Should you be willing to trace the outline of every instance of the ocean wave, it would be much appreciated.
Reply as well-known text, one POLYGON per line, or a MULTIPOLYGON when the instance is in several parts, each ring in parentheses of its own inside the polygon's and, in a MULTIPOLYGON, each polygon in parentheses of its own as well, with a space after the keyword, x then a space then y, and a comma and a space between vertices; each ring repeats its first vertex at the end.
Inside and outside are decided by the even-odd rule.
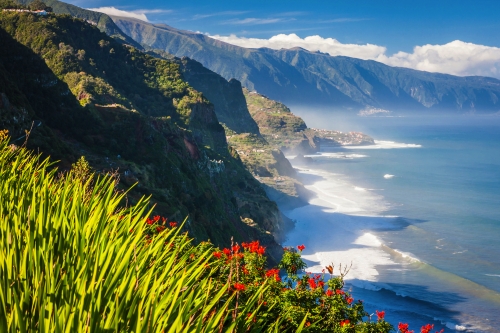
POLYGON ((319 152, 319 153, 311 155, 305 155, 305 157, 313 157, 311 158, 318 157, 334 158, 339 159, 350 159, 363 158, 368 157, 368 155, 360 154, 347 154, 343 152, 342 153, 332 152, 319 152))
POLYGON ((487 276, 495 277, 499 277, 500 279, 500 275, 496 274, 484 274, 487 276))
POLYGON ((385 244, 380 245, 384 250, 385 251, 398 258, 403 259, 408 262, 413 263, 422 263, 422 261, 412 254, 410 253, 391 248, 385 244))
POLYGON ((460 325, 450 322, 446 322, 444 325, 448 328, 453 330, 460 331, 466 331, 467 329, 467 327, 466 326, 460 325))
POLYGON ((415 148, 420 148, 423 146, 419 144, 409 143, 400 143, 392 141, 391 141, 374 140, 375 145, 359 146, 343 146, 343 148, 348 149, 394 149, 415 148))

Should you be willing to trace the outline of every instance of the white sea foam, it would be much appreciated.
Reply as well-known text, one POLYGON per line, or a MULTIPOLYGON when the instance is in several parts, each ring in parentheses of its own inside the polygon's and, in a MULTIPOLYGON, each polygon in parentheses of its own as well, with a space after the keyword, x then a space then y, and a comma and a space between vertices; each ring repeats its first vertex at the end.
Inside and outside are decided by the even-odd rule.
POLYGON ((467 327, 460 325, 454 324, 456 323, 446 322, 445 325, 447 328, 458 331, 466 331, 467 329, 467 327))
POLYGON ((496 277, 500 277, 500 275, 496 274, 484 274, 487 276, 496 277))
POLYGON ((394 177, 394 175, 390 174, 386 174, 383 176, 385 179, 389 179, 394 177))
POLYGON ((305 244, 306 248, 302 255, 308 265, 308 271, 319 274, 326 266, 333 264, 337 275, 341 264, 345 267, 351 267, 345 280, 366 281, 363 288, 375 290, 379 288, 368 284, 377 280, 378 275, 377 266, 398 265, 391 260, 391 254, 381 248, 382 243, 372 231, 394 227, 391 223, 395 218, 376 216, 387 207, 382 196, 350 183, 341 175, 324 171, 299 169, 300 173, 304 178, 305 185, 311 179, 311 183, 305 187, 316 193, 316 197, 310 200, 310 204, 285 213, 288 217, 296 221, 295 228, 288 234, 288 238, 284 245, 289 246, 295 246, 299 244, 305 244))
POLYGON ((351 159, 364 158, 368 157, 367 155, 350 153, 350 154, 343 152, 318 152, 317 154, 311 155, 306 155, 306 157, 324 157, 328 158, 345 159, 351 159))
POLYGON ((348 149, 391 149, 412 148, 419 148, 423 147, 419 144, 407 143, 400 143, 392 141, 384 141, 374 140, 375 145, 359 146, 343 146, 343 148, 348 149))

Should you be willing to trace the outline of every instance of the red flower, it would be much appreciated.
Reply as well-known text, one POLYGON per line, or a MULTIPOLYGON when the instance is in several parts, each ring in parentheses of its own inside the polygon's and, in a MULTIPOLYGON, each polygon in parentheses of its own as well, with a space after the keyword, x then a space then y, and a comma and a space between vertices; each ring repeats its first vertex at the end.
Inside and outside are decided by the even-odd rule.
POLYGON ((408 330, 409 325, 406 323, 399 323, 398 328, 401 332, 402 333, 413 333, 413 330, 411 331, 408 330))
POLYGON ((297 247, 299 251, 303 251, 305 248, 305 246, 304 245, 301 245, 297 246, 297 247))
POLYGON ((433 329, 434 325, 428 324, 422 327, 421 328, 421 333, 428 333, 433 329))
POLYGON ((146 223, 149 225, 151 225, 155 222, 151 219, 149 217, 146 221, 146 223))
POLYGON ((336 290, 335 293, 338 295, 342 295, 346 293, 344 291, 339 289, 340 290, 336 290))
POLYGON ((314 279, 310 278, 308 281, 309 285, 311 289, 315 289, 317 287, 316 283, 314 279))
POLYGON ((171 228, 173 228, 177 227, 177 222, 170 222, 169 224, 171 228))
POLYGON ((232 247, 232 251, 235 253, 236 253, 240 250, 240 246, 238 245, 236 245, 232 247))
POLYGON ((308 320, 305 324, 306 327, 309 327, 311 324, 308 320))
POLYGON ((235 282, 234 287, 235 289, 239 291, 244 291, 246 287, 245 286, 244 284, 236 283, 235 282))
POLYGON ((222 258, 221 257, 222 253, 218 251, 214 252, 213 253, 214 257, 216 257, 218 259, 222 258))
POLYGON ((326 293, 327 296, 330 297, 333 295, 333 291, 331 290, 327 290, 326 293))
POLYGON ((225 249, 224 247, 223 252, 226 256, 230 256, 231 254, 231 250, 230 250, 226 248, 225 249))
POLYGON ((377 310, 376 309, 377 320, 379 320, 379 321, 384 319, 385 313, 385 311, 380 311, 380 312, 377 310))
POLYGON ((153 217, 154 222, 158 222, 160 220, 160 216, 158 215, 157 215, 153 217))
MULTIPOLYGON (((252 317, 252 313, 248 313, 247 315, 247 319, 250 319, 252 317)), ((255 322, 256 322, 256 317, 253 317, 252 321, 255 322)))
POLYGON ((353 298, 351 297, 346 297, 346 301, 348 304, 352 304, 353 300, 353 298))
POLYGON ((350 324, 350 320, 348 319, 344 319, 346 320, 342 320, 340 323, 341 328, 342 327, 347 325, 348 327, 350 324))
POLYGON ((158 226, 157 228, 156 226, 156 231, 159 233, 163 231, 165 228, 164 226, 158 226))
POLYGON ((279 273, 279 269, 271 269, 267 271, 266 274, 267 277, 274 277, 277 282, 281 281, 280 278, 279 273))
POLYGON ((324 282, 322 281, 318 281, 318 286, 322 288, 324 287, 324 282))

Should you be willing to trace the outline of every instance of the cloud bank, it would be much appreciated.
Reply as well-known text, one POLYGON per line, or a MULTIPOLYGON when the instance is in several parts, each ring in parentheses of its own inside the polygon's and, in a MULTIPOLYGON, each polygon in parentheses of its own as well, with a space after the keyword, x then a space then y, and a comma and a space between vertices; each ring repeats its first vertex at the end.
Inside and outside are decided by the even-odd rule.
POLYGON ((481 45, 456 40, 443 45, 426 45, 413 47, 413 53, 400 52, 390 55, 386 55, 387 49, 382 46, 371 44, 344 44, 333 38, 324 38, 318 35, 301 38, 295 34, 280 34, 267 39, 239 37, 234 35, 226 36, 215 35, 210 37, 232 44, 249 48, 256 48, 265 47, 273 49, 300 47, 313 52, 320 51, 335 56, 339 55, 353 57, 368 60, 375 60, 391 66, 405 67, 424 71, 444 73, 461 76, 479 75, 500 78, 500 48, 481 45))
POLYGON ((148 18, 147 18, 146 14, 157 14, 173 12, 171 10, 157 9, 142 9, 131 11, 127 11, 118 9, 114 7, 100 7, 98 8, 86 8, 89 10, 104 13, 108 15, 127 17, 138 19, 144 21, 149 22, 148 18))

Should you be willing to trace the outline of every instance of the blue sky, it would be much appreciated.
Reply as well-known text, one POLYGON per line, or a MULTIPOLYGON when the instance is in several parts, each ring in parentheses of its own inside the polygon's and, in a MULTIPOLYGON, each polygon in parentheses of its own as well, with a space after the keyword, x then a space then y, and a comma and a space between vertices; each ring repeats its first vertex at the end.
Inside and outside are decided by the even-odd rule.
POLYGON ((279 33, 295 33, 302 37, 313 35, 335 38, 344 43, 370 43, 386 46, 391 54, 397 51, 411 51, 415 45, 432 44, 443 44, 457 39, 478 44, 500 47, 500 1, 488 0, 471 1, 425 0, 408 1, 404 0, 396 1, 392 0, 338 1, 333 0, 317 1, 274 1, 176 1, 88 0, 82 1, 71 0, 67 2, 88 8, 105 7, 112 6, 126 11, 159 9, 171 12, 150 13, 146 14, 151 22, 162 22, 178 28, 221 35, 233 34, 250 37, 268 38, 279 33))
MULTIPOLYGON (((432 66, 421 68, 426 61, 421 54, 415 54, 415 47, 430 45, 440 46, 445 45, 444 49, 430 49, 420 50, 428 55, 435 51, 445 58, 454 58, 458 47, 462 49, 475 45, 474 53, 477 58, 484 58, 484 51, 491 61, 474 70, 465 69, 465 60, 470 59, 469 55, 463 54, 461 65, 447 72, 460 75, 484 75, 484 71, 491 72, 490 76, 500 76, 500 0, 453 1, 449 0, 368 0, 282 1, 278 0, 256 1, 188 1, 78 0, 69 0, 70 3, 86 8, 112 7, 143 18, 153 23, 165 23, 176 28, 201 32, 241 46, 256 47, 262 46, 273 47, 294 46, 282 43, 276 44, 266 42, 269 38, 282 34, 287 35, 294 34, 301 39, 311 36, 320 36, 326 44, 329 37, 344 45, 376 45, 379 49, 366 53, 368 48, 345 54, 325 48, 326 52, 335 55, 339 54, 381 61, 389 64, 434 71, 432 66), (405 52, 401 59, 393 56, 399 52, 405 52), (446 45, 454 41, 463 42, 450 47, 446 45), (488 47, 479 49, 475 46, 488 47), (452 53, 446 54, 450 49, 452 53)), ((319 45, 297 41, 293 38, 286 40, 290 43, 297 43, 306 48, 323 50, 319 45)))

